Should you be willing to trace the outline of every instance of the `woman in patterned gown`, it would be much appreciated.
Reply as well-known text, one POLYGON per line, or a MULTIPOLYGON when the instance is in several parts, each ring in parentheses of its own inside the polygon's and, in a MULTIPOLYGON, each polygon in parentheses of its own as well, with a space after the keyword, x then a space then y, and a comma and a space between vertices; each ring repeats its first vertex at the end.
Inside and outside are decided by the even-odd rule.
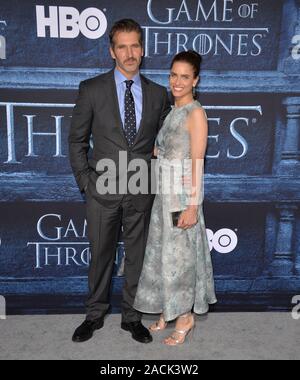
POLYGON ((187 335, 193 328, 195 324, 193 311, 198 314, 203 314, 208 311, 209 305, 216 302, 212 266, 203 213, 201 196, 203 183, 203 165, 207 142, 208 131, 207 118, 205 111, 198 101, 194 99, 196 85, 199 79, 201 56, 195 52, 190 51, 180 53, 174 57, 171 67, 170 80, 170 88, 175 100, 175 104, 166 119, 157 137, 155 144, 155 154, 157 158, 157 165, 156 169, 158 189, 153 205, 143 268, 141 275, 135 300, 134 307, 141 312, 160 314, 159 320, 149 327, 151 331, 157 331, 165 329, 169 321, 176 319, 175 331, 163 342, 168 345, 177 345, 183 343, 187 335), (185 173, 179 177, 185 189, 190 186, 191 191, 174 192, 176 177, 174 173, 185 173), (182 172, 173 169, 179 163, 185 167, 187 162, 191 163, 188 176, 184 168, 182 172), (171 214, 176 211, 180 211, 178 221, 173 222, 171 214), (171 191, 161 191, 167 181, 171 191), (164 174, 172 167, 172 176, 164 174))

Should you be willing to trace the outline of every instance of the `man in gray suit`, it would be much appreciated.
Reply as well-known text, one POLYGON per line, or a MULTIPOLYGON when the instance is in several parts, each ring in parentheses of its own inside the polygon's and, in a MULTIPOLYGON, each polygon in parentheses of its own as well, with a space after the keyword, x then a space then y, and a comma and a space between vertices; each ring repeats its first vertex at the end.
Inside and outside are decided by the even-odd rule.
MULTIPOLYGON (((123 227, 123 237, 126 255, 125 260, 125 283, 123 291, 121 328, 130 332, 135 340, 144 343, 152 342, 152 338, 149 332, 141 323, 141 314, 132 308, 142 267, 149 226, 153 196, 150 190, 147 195, 119 192, 119 184, 126 179, 126 186, 134 173, 123 169, 124 163, 119 161, 119 154, 126 154, 128 166, 133 159, 142 159, 147 164, 149 175, 155 138, 166 116, 171 111, 166 89, 150 81, 139 73, 143 52, 142 29, 134 20, 127 19, 116 22, 110 33, 110 53, 116 64, 115 69, 105 74, 82 82, 79 88, 79 95, 73 113, 69 141, 70 162, 80 190, 86 193, 88 233, 91 246, 91 260, 89 272, 89 291, 86 320, 76 329, 72 338, 74 342, 82 342, 91 338, 95 330, 103 326, 104 317, 109 308, 109 295, 118 236, 121 224, 123 227), (98 186, 99 178, 105 171, 96 164, 103 159, 110 159, 115 164, 117 175, 115 181, 117 192, 113 194, 104 194, 98 186), (91 135, 93 142, 92 155, 88 157, 91 135)), ((150 177, 148 174, 149 190, 151 186, 150 177)))

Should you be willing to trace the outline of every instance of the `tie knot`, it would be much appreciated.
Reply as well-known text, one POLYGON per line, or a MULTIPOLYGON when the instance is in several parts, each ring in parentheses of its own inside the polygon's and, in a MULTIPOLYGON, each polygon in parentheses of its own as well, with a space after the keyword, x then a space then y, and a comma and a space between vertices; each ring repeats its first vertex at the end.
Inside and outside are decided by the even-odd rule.
POLYGON ((127 80, 125 81, 127 89, 129 89, 130 91, 132 84, 133 86, 134 81, 132 80, 127 80))

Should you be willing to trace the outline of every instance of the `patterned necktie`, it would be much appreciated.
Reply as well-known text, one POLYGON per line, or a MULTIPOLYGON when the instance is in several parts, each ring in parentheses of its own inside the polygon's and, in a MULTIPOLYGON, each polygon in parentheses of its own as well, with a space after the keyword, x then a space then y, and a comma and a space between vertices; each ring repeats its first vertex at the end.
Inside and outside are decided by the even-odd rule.
POLYGON ((125 135, 127 139, 129 147, 130 146, 132 146, 137 132, 136 129, 136 123, 135 104, 132 92, 131 91, 131 87, 134 82, 135 81, 130 80, 126 80, 125 83, 126 83, 125 102, 125 114, 124 127, 125 135))

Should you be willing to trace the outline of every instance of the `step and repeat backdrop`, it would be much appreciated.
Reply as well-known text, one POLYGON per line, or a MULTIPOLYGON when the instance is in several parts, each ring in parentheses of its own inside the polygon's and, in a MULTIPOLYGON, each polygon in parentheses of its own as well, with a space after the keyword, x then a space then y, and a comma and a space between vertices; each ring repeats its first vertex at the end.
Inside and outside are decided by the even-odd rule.
MULTIPOLYGON (((110 70, 114 66, 109 54, 109 30, 116 20, 129 17, 135 19, 144 27, 145 53, 142 68, 143 75, 167 87, 170 62, 175 53, 192 48, 203 56, 199 94, 199 100, 205 108, 209 119, 209 140, 206 158, 205 193, 204 206, 207 230, 214 265, 218 304, 213 310, 271 310, 292 308, 292 298, 300 292, 300 0, 141 0, 107 0, 63 1, 1 0, 0 5, 0 287, 1 299, 5 298, 8 313, 82 312, 84 307, 90 251, 87 236, 84 200, 76 186, 69 164, 67 140, 72 112, 80 81, 110 70)), ((122 285, 124 250, 121 233, 116 251, 115 270, 112 285, 112 311, 118 311, 122 285)))

